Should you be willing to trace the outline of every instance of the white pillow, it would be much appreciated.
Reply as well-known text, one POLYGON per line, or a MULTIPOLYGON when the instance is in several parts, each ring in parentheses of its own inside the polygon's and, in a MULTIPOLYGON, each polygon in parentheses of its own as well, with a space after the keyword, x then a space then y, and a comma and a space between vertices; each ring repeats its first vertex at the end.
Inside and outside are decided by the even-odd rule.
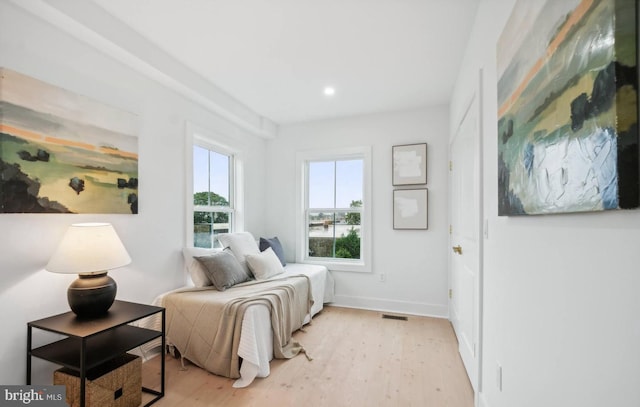
POLYGON ((271 247, 258 254, 248 255, 246 256, 246 260, 251 271, 257 280, 263 280, 279 274, 283 273, 284 269, 279 259, 271 247))
POLYGON ((247 265, 246 256, 249 255, 259 254, 260 252, 258 245, 252 234, 248 232, 234 232, 236 233, 220 234, 217 237, 223 248, 229 247, 233 254, 247 273, 250 273, 250 267, 247 265))
POLYGON ((221 249, 211 249, 203 248, 185 247, 182 252, 187 270, 195 286, 198 287, 211 286, 212 283, 207 274, 206 270, 200 262, 195 259, 195 257, 202 256, 212 255, 221 251, 221 249))

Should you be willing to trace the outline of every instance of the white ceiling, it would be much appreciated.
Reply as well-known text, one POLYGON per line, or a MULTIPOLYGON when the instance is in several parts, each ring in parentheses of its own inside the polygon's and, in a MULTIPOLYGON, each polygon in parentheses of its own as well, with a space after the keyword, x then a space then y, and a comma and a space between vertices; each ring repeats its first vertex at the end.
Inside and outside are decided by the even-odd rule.
POLYGON ((397 110, 448 103, 459 68, 479 0, 185 0, 92 0, 99 6, 185 65, 260 115, 280 124, 376 112, 397 110), (335 86, 336 94, 329 98, 323 95, 324 86, 335 86))

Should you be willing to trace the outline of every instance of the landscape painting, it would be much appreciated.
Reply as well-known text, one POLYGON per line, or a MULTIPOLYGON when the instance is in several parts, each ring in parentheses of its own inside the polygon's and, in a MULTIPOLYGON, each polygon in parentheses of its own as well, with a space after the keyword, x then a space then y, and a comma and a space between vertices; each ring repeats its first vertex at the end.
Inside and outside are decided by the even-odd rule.
POLYGON ((138 214, 138 146, 136 116, 6 68, 0 68, 0 213, 55 213, 138 214))
POLYGON ((611 210, 639 207, 638 117, 637 108, 638 80, 636 58, 636 0, 551 0, 540 2, 518 0, 497 45, 498 87, 498 184, 499 215, 524 215, 611 210))

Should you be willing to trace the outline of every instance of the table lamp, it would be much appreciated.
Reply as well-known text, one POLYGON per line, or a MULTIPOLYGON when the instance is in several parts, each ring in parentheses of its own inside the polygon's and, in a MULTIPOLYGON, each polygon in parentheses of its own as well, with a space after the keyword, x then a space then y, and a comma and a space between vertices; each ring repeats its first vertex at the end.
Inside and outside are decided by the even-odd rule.
POLYGON ((113 303, 116 295, 117 286, 114 280, 106 274, 108 270, 131 264, 131 259, 112 225, 108 223, 78 223, 71 225, 45 268, 48 271, 57 273, 78 274, 79 278, 72 282, 67 291, 68 302, 73 312, 79 317, 95 317, 106 313, 113 303))

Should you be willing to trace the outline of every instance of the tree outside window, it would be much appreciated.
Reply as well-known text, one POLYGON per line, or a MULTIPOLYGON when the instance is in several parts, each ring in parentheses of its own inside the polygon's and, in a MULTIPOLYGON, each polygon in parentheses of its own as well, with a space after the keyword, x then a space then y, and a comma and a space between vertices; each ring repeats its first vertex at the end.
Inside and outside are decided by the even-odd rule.
POLYGON ((309 258, 321 258, 360 259, 362 243, 360 234, 361 226, 361 213, 363 202, 363 159, 349 159, 330 161, 312 161, 308 163, 308 188, 307 229, 308 254, 309 258))
POLYGON ((193 154, 193 182, 193 201, 194 247, 213 248, 217 243, 216 234, 231 232, 232 228, 232 218, 234 211, 231 202, 232 190, 231 186, 232 180, 232 156, 198 145, 194 145, 193 154))

